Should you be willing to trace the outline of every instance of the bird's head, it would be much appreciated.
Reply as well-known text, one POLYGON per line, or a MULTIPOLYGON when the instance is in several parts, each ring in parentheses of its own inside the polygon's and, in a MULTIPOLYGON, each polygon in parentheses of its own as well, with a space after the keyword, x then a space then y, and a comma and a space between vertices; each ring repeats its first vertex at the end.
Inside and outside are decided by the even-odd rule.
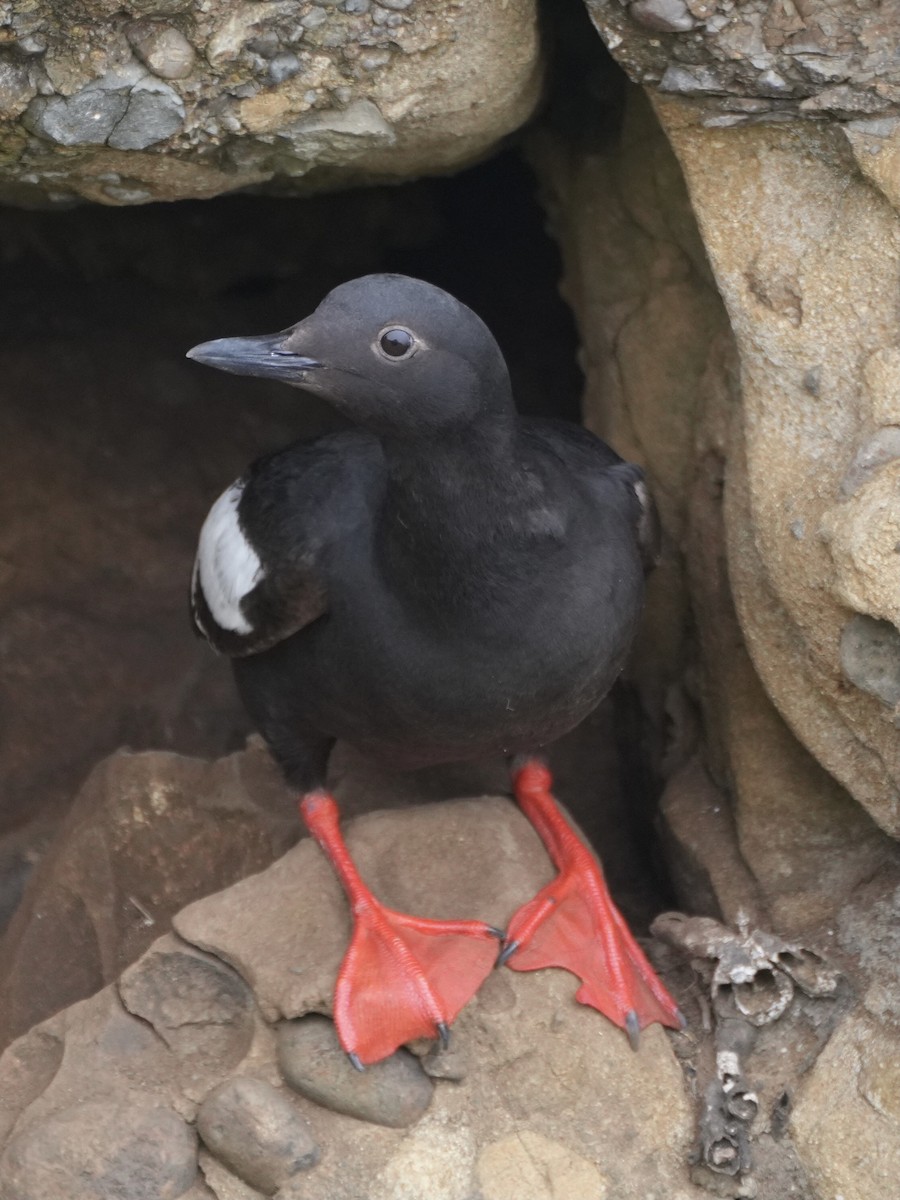
POLYGON ((229 372, 279 380, 322 397, 353 422, 381 434, 410 438, 427 437, 484 420, 501 418, 513 409, 507 368, 496 341, 478 315, 435 285, 401 275, 375 274, 352 280, 333 289, 310 316, 280 333, 251 337, 227 338, 201 344, 188 351, 188 357, 229 372))

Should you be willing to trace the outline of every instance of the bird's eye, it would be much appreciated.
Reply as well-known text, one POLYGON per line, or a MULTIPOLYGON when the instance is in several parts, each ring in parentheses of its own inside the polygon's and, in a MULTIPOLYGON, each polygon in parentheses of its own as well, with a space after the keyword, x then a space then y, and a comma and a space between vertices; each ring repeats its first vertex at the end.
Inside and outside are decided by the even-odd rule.
POLYGON ((381 334, 379 341, 380 348, 387 356, 397 359, 407 356, 412 350, 414 345, 414 337, 404 328, 389 328, 381 334))

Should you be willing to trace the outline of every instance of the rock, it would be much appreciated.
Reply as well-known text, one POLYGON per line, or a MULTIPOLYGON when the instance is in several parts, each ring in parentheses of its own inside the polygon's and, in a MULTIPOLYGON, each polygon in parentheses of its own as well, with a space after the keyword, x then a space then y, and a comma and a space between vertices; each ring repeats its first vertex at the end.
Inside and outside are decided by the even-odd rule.
POLYGON ((838 914, 836 923, 837 943, 854 958, 862 988, 862 1000, 833 1036, 799 1090, 791 1124, 800 1151, 822 1195, 842 1195, 847 1200, 874 1200, 889 1193, 900 1171, 900 1085, 897 1066, 900 1061, 900 1001, 900 862, 878 873, 838 914))
POLYGON ((297 5, 291 0, 230 0, 198 6, 182 0, 138 0, 124 13, 104 0, 90 0, 71 12, 47 0, 34 0, 27 16, 41 36, 41 68, 33 80, 12 57, 0 67, 0 102, 8 122, 0 136, 0 196, 16 203, 25 184, 33 198, 52 195, 53 202, 83 197, 104 205, 196 198, 201 175, 206 195, 271 184, 278 192, 310 193, 342 186, 445 172, 478 161, 528 119, 539 101, 542 73, 536 0, 484 6, 479 0, 440 0, 426 5, 398 0, 388 6, 363 2, 297 5), (113 173, 137 177, 143 186, 97 186, 91 180, 113 173), (139 160, 124 172, 116 155, 136 155, 152 146, 156 169, 139 160), (20 145, 26 132, 41 138, 23 158, 20 145), (111 73, 121 77, 118 90, 105 81, 111 73), (77 162, 67 151, 79 147, 77 162))
POLYGON ((21 902, 25 886, 34 869, 52 841, 55 831, 52 826, 38 820, 23 828, 0 837, 0 937, 21 902))
MULTIPOLYGON (((255 877, 185 910, 183 924, 216 951, 212 957, 171 934, 157 942, 118 982, 32 1029, 0 1056, 0 1154, 15 1154, 21 1195, 51 1200, 42 1160, 22 1157, 16 1139, 46 1128, 56 1112, 163 1112, 172 1132, 196 1118, 204 1138, 215 1144, 216 1105, 226 1098, 225 1141, 198 1153, 208 1192, 190 1180, 196 1156, 178 1178, 187 1199, 245 1200, 279 1182, 292 1157, 277 1134, 255 1132, 262 1103, 264 1130, 312 1129, 322 1157, 279 1184, 278 1200, 468 1200, 505 1200, 511 1193, 507 1165, 522 1175, 517 1200, 580 1194, 590 1184, 598 1195, 664 1195, 669 1200, 702 1200, 703 1193, 689 1182, 684 1161, 692 1118, 669 1039, 657 1026, 644 1032, 636 1055, 621 1030, 573 999, 578 983, 563 971, 495 972, 454 1024, 453 1041, 469 1062, 464 1078, 431 1080, 408 1053, 359 1075, 336 1045, 331 1023, 302 999, 323 992, 326 1011, 346 935, 346 902, 313 868, 320 851, 307 842, 255 877), (417 1080, 419 1117, 412 1126, 392 1127, 334 1111, 279 1085, 285 1038, 310 1037, 301 1071, 310 1077, 309 1056, 366 1084, 397 1071, 417 1080), (240 1039, 211 1040, 215 1027, 245 1030, 240 1039), (252 999, 225 960, 236 962, 244 979, 255 982, 252 999), (242 916, 232 931, 225 914, 242 916), (296 1010, 286 1022, 279 1009, 296 1010)), ((347 822, 347 836, 365 875, 389 902, 434 915, 490 915, 498 921, 547 879, 550 864, 530 826, 508 801, 490 797, 370 815, 347 822)), ((88 1153, 106 1137, 112 1161, 122 1138, 108 1119, 82 1140, 88 1153)), ((88 1176, 90 1200, 139 1200, 140 1188, 114 1190, 88 1176)))
POLYGON ((175 91, 164 85, 135 87, 130 94, 126 111, 108 138, 108 146, 120 150, 140 150, 164 140, 182 129, 185 112, 183 102, 175 91))
POLYGON ((696 21, 684 0, 637 0, 629 6, 631 15, 639 24, 658 31, 674 33, 688 31, 694 28, 696 21))
POLYGON ((0 59, 0 115, 6 120, 18 117, 25 111, 29 103, 36 93, 36 87, 31 81, 28 70, 24 65, 4 57, 0 59))
POLYGON ((250 1186, 270 1195, 296 1174, 315 1165, 319 1152, 306 1123, 282 1092, 262 1080, 240 1076, 222 1084, 205 1098, 197 1113, 197 1130, 208 1149, 250 1186))
POLYGON ((240 1062, 249 1049, 252 1036, 252 995, 236 973, 218 959, 184 947, 173 938, 169 944, 163 938, 135 964, 122 974, 117 985, 120 998, 126 1010, 149 1024, 168 1047, 181 1059, 214 1063, 219 1071, 240 1062))
POLYGON ((762 0, 744 0, 739 4, 699 0, 585 0, 590 16, 606 45, 633 81, 672 92, 717 95, 708 108, 718 122, 731 111, 730 100, 759 99, 763 110, 805 116, 832 114, 842 117, 863 114, 892 114, 897 101, 895 65, 880 47, 896 41, 900 30, 900 12, 879 13, 877 38, 871 37, 869 18, 852 0, 837 0, 826 8, 799 11, 762 0))
POLYGON ((91 775, 30 880, 26 896, 0 943, 0 1044, 4 1045, 42 1018, 107 984, 167 928, 171 915, 188 900, 265 866, 301 834, 292 801, 265 751, 259 747, 212 764, 165 753, 118 754, 100 764, 91 775))
POLYGON ((857 614, 842 630, 840 649, 842 667, 848 679, 858 687, 878 697, 885 705, 894 710, 900 702, 900 632, 894 624, 857 614))
POLYGON ((839 649, 849 607, 866 616, 896 622, 900 529, 891 503, 900 464, 884 453, 870 457, 877 391, 897 335, 892 305, 900 247, 900 217, 848 163, 845 137, 829 127, 759 126, 737 128, 726 136, 704 128, 676 101, 660 101, 659 109, 685 171, 712 267, 726 304, 741 360, 741 408, 728 447, 725 514, 729 574, 743 635, 766 691, 806 749, 860 802, 887 833, 900 834, 900 745, 879 699, 864 690, 847 687, 839 649), (848 493, 841 489, 851 462, 868 464, 848 493), (838 228, 825 216, 827 191, 837 204, 838 228), (807 389, 809 369, 816 368, 815 394, 807 389), (723 180, 734 200, 723 205, 723 180))
POLYGON ((359 99, 338 112, 314 113, 280 129, 280 135, 289 140, 297 160, 295 171, 301 173, 318 165, 336 165, 353 159, 380 146, 393 144, 397 136, 374 103, 359 99))
POLYGON ((88 87, 69 97, 55 96, 40 96, 31 102, 25 115, 25 126, 35 134, 64 146, 97 145, 105 143, 128 108, 127 98, 120 93, 88 87))
MULTIPOLYGON (((758 924, 808 947, 846 975, 850 985, 816 1001, 795 990, 796 1011, 763 1029, 743 1065, 762 1114, 750 1137, 750 1171, 725 1180, 723 1169, 695 1177, 725 1195, 882 1197, 886 1186, 875 1147, 896 1132, 861 1091, 869 1077, 882 1105, 891 1085, 874 1064, 894 1058, 897 982, 873 958, 894 956, 889 908, 866 884, 898 870, 895 812, 896 730, 885 702, 893 683, 896 583, 889 555, 896 486, 891 425, 897 425, 898 363, 893 294, 898 239, 894 214, 857 174, 839 131, 786 124, 718 130, 703 127, 720 102, 655 99, 687 180, 640 96, 630 95, 620 144, 586 153, 536 131, 530 145, 566 262, 564 292, 572 298, 583 334, 587 423, 646 466, 665 531, 662 562, 649 582, 648 611, 631 674, 668 730, 662 815, 679 895, 704 911, 721 912, 741 929, 758 924), (826 182, 835 192, 828 231, 816 224, 826 182), (855 950, 847 933, 847 906, 856 913, 855 950), (846 1108, 855 1132, 838 1128, 846 1108), (852 990, 865 994, 864 1012, 854 1003, 852 990), (798 1091, 796 1125, 789 1108, 798 1091)), ((701 1097, 714 1076, 711 1049, 691 1042, 692 1019, 682 1052, 701 1097)))
POLYGON ((475 1168, 484 1200, 553 1200, 557 1197, 564 1197, 568 1200, 603 1200, 610 1195, 608 1179, 594 1162, 571 1151, 565 1144, 527 1130, 491 1143, 480 1154, 475 1168))
POLYGON ((94 1103, 64 1108, 31 1123, 10 1141, 0 1159, 0 1197, 4 1200, 110 1200, 115 1196, 137 1200, 145 1196, 160 1200, 179 1200, 192 1185, 197 1176, 196 1139, 193 1131, 172 1109, 137 1103, 125 1108, 117 1104, 94 1103))
POLYGON ((164 79, 182 79, 190 75, 194 65, 195 53, 190 43, 179 30, 172 26, 153 21, 134 22, 127 30, 129 41, 141 61, 157 76, 164 79))
POLYGON ((298 1020, 283 1022, 278 1029, 278 1062, 283 1078, 296 1091, 330 1110, 389 1127, 402 1128, 416 1122, 427 1109, 432 1097, 433 1085, 414 1056, 402 1048, 388 1058, 360 1072, 352 1066, 338 1041, 333 1022, 325 1017, 310 1015, 298 1020))

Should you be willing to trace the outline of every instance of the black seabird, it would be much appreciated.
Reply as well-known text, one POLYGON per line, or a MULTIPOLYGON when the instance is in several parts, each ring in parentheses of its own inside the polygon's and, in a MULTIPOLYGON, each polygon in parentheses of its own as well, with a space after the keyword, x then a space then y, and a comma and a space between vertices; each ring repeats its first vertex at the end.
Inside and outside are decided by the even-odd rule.
POLYGON ((505 938, 500 960, 518 970, 565 967, 583 981, 576 996, 626 1029, 632 1039, 650 1022, 678 1027, 682 1017, 614 907, 594 854, 579 839, 556 805, 540 750, 580 722, 604 697, 623 665, 639 616, 652 513, 640 472, 582 427, 516 415, 505 359, 479 316, 435 286, 399 275, 379 274, 334 288, 311 316, 278 334, 207 342, 187 356, 229 372, 278 379, 324 398, 356 428, 289 447, 259 460, 214 503, 201 532, 192 585, 193 620, 216 649, 231 656, 241 697, 290 784, 299 789, 301 814, 340 877, 352 907, 354 930, 336 983, 334 1011, 340 1041, 356 1066, 377 1061, 418 1036, 441 1036, 496 962, 497 935, 505 938), (505 935, 477 921, 428 921, 384 908, 362 882, 340 834, 337 807, 325 787, 326 760, 338 737, 400 768, 504 754, 510 759, 515 796, 547 847, 560 874, 514 916, 505 935))

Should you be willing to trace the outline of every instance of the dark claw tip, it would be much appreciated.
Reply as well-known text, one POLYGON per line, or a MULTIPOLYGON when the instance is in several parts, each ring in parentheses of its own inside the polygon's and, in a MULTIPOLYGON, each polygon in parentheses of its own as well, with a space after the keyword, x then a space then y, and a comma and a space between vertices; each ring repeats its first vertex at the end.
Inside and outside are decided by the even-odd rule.
POLYGON ((444 1050, 448 1049, 450 1042, 450 1031, 448 1025, 442 1021, 437 1024, 437 1030, 441 1043, 442 1047, 444 1050))
POLYGON ((361 1061, 356 1053, 350 1052, 348 1054, 348 1058, 353 1068, 360 1072, 364 1072, 365 1068, 361 1061))
POLYGON ((639 1050, 640 1034, 640 1026, 637 1014, 634 1010, 630 1010, 625 1019, 625 1028, 631 1048, 635 1051, 639 1050))
POLYGON ((505 931, 495 926, 488 925, 487 930, 490 935, 501 941, 505 940, 505 931))
POLYGON ((679 1024, 679 1028, 683 1031, 687 1029, 688 1025, 688 1021, 680 1009, 676 1008, 675 1012, 675 1016, 679 1024))
POLYGON ((516 951, 519 947, 518 941, 513 941, 504 946, 499 953, 496 964, 498 967, 504 965, 516 951))

